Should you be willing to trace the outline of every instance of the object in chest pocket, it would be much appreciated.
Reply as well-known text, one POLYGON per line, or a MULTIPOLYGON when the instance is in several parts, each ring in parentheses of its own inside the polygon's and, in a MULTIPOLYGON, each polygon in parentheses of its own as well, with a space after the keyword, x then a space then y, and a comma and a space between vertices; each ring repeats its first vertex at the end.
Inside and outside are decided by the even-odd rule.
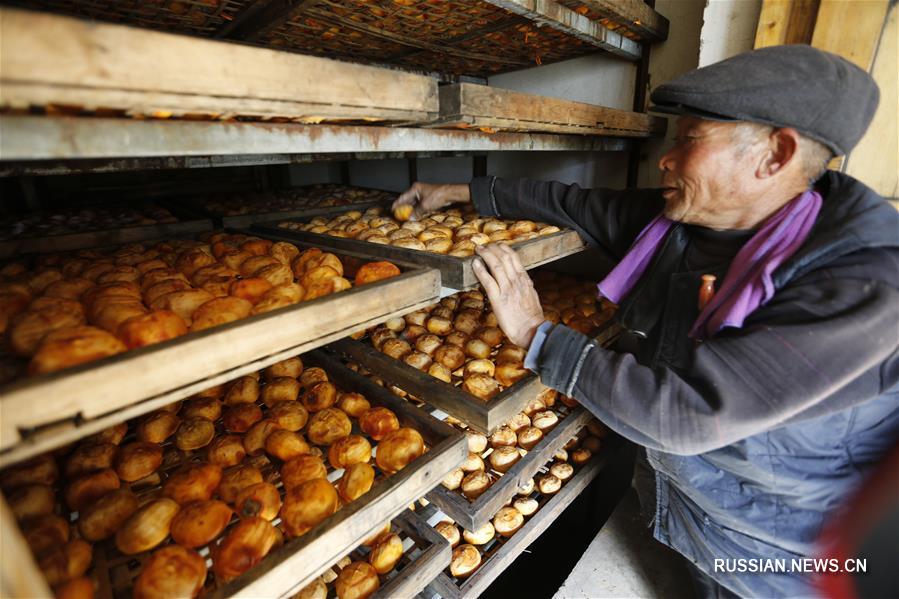
POLYGON ((704 274, 701 278, 701 283, 698 295, 698 308, 700 312, 704 310, 706 306, 710 303, 713 298, 715 293, 715 289, 714 285, 716 280, 716 275, 704 274))

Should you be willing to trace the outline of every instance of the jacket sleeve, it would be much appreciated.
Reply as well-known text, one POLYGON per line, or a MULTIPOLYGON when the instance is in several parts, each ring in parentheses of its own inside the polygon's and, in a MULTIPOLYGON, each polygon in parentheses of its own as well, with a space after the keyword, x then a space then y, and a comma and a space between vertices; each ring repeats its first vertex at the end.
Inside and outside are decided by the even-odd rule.
POLYGON ((617 190, 599 188, 583 189, 576 185, 523 179, 510 181, 491 176, 472 179, 470 185, 472 201, 480 215, 500 217, 506 219, 529 219, 571 228, 577 231, 588 244, 600 247, 617 259, 623 256, 642 228, 661 211, 664 204, 660 189, 639 189, 617 190))
POLYGON ((538 373, 545 384, 575 398, 613 430, 637 443, 666 452, 686 455, 706 452, 778 426, 823 415, 854 406, 892 389, 899 391, 899 292, 895 283, 866 277, 865 270, 886 269, 893 273, 899 272, 895 251, 874 250, 881 256, 874 269, 851 266, 810 274, 780 290, 768 304, 751 315, 742 329, 727 329, 693 349, 691 366, 680 371, 665 367, 651 368, 637 363, 632 356, 600 348, 592 339, 559 324, 549 332, 538 359, 538 373))

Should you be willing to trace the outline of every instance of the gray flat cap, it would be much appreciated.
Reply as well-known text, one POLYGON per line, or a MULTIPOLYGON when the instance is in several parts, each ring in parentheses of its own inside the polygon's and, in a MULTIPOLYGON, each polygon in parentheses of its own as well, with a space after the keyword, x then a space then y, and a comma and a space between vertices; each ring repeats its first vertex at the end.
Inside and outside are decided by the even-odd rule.
POLYGON ((735 120, 755 122, 780 127, 790 127, 826 145, 838 155, 848 153, 864 135, 878 106, 879 90, 873 79, 866 72, 839 56, 804 45, 781 45, 754 50, 687 73, 658 87, 651 95, 652 111, 674 114, 687 114, 713 120, 735 120))

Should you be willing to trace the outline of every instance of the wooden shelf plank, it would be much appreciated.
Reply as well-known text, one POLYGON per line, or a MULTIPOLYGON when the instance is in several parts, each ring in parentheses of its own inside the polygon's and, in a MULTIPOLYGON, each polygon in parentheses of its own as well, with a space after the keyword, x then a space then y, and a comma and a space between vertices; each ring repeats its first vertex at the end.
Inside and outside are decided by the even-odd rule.
POLYGON ((669 28, 669 21, 642 0, 577 0, 577 2, 622 26, 627 30, 639 36, 641 40, 649 42, 667 40, 669 28))
POLYGON ((98 24, 56 15, 0 8, 0 106, 19 108, 54 105, 77 106, 89 111, 102 110, 119 111, 139 116, 199 114, 217 118, 232 116, 283 118, 315 123, 336 119, 354 119, 368 121, 423 122, 436 115, 438 109, 437 84, 432 78, 398 71, 218 41, 208 40, 118 25, 98 24))
POLYGON ((507 131, 534 131, 554 133, 568 133, 647 138, 665 135, 667 124, 666 119, 642 113, 621 110, 579 102, 469 83, 459 83, 440 87, 440 119, 435 123, 427 126, 442 127, 488 128, 507 131))
MULTIPOLYGON (((140 413, 149 411, 163 398, 170 402, 346 336, 355 331, 416 309, 435 300, 440 290, 439 272, 399 263, 404 270, 401 275, 184 336, 49 374, 24 378, 3 387, 0 403, 0 451, 0 465, 7 465, 26 456, 34 444, 20 443, 21 439, 35 429, 73 418, 90 420, 133 407, 140 413), (53 410, 46 409, 47 397, 55 398, 53 410)), ((50 448, 58 439, 46 438, 42 441, 50 448)))
MULTIPOLYGON (((429 129, 397 127, 204 122, 167 120, 135 120, 104 118, 1 115, 0 120, 0 161, 123 158, 182 156, 204 157, 228 155, 335 153, 446 151, 469 152, 503 151, 623 151, 629 146, 621 138, 525 133, 504 133, 488 134, 477 131, 429 129)), ((204 158, 200 166, 209 166, 204 158)))
POLYGON ((623 58, 634 61, 639 60, 643 51, 639 44, 609 29, 602 24, 587 18, 553 0, 485 0, 491 4, 527 18, 537 23, 557 30, 623 58))

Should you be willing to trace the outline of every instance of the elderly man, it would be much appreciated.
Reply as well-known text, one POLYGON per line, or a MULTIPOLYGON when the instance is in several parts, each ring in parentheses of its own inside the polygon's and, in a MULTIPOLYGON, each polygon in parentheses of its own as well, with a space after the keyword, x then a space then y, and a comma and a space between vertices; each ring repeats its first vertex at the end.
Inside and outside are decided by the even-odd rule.
POLYGON ((878 88, 867 74, 841 58, 803 45, 759 49, 692 72, 659 87, 651 96, 659 111, 679 114, 675 146, 660 159, 662 189, 614 191, 535 181, 476 178, 468 185, 415 185, 396 200, 423 214, 454 202, 472 202, 481 215, 544 221, 571 227, 619 261, 598 287, 602 295, 619 304, 618 319, 628 331, 613 352, 564 325, 545 322, 536 293, 516 254, 503 244, 478 248, 484 264, 475 265, 502 328, 512 341, 529 349, 526 363, 547 385, 574 397, 617 433, 645 447, 654 480, 647 488, 653 503, 655 537, 688 558, 705 594, 712 596, 792 596, 813 594, 812 576, 790 560, 817 555, 814 543, 822 525, 899 437, 899 215, 880 196, 849 176, 824 169, 832 154, 846 154, 864 134, 878 103, 878 88), (703 274, 716 277, 714 296, 698 304, 703 274))

